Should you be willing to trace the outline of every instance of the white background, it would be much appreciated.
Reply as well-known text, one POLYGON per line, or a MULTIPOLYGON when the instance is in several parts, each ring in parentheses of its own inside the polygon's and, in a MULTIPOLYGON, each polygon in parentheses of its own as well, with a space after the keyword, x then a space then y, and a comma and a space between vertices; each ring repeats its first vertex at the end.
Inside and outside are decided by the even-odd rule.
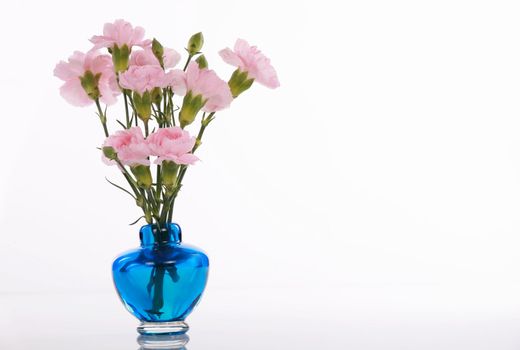
MULTIPOLYGON (((0 58, 1 163, 0 168, 0 294, 112 292, 111 261, 118 253, 138 245, 138 227, 127 225, 140 215, 130 198, 105 182, 104 176, 122 183, 117 171, 102 164, 97 148, 104 139, 94 109, 69 106, 57 93, 61 82, 51 74, 56 63, 76 50, 89 50, 88 38, 101 32, 104 23, 121 17, 146 29, 147 37, 157 37, 164 45, 181 51, 190 35, 203 30, 206 41, 204 50, 211 67, 227 80, 233 69, 222 62, 216 53, 241 36, 264 51, 278 71, 281 87, 273 91, 257 84, 218 116, 207 131, 198 155, 203 161, 189 169, 174 219, 182 225, 185 241, 205 249, 212 262, 208 291, 246 289, 252 301, 266 288, 287 288, 301 292, 339 288, 374 288, 376 295, 392 288, 446 289, 461 296, 455 304, 476 292, 489 291, 464 308, 471 310, 478 305, 493 305, 500 299, 501 310, 520 311, 514 292, 504 301, 503 292, 520 288, 520 103, 520 9, 516 1, 231 1, 87 1, 20 1, 1 4, 0 27, 3 34, 0 58)), ((117 108, 108 112, 110 120, 122 114, 117 108)), ((418 304, 433 307, 426 298, 418 304)))

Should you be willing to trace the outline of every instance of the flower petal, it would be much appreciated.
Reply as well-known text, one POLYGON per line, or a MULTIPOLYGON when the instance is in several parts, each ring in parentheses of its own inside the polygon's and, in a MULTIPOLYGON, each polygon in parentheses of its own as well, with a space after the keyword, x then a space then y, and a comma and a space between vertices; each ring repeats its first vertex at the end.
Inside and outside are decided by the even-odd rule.
POLYGON ((172 88, 173 92, 181 96, 185 96, 187 89, 186 76, 184 72, 180 69, 176 69, 171 71, 167 73, 167 79, 169 83, 169 84, 172 88))
POLYGON ((79 78, 74 78, 65 82, 60 89, 60 93, 63 98, 72 105, 82 107, 87 106, 93 103, 93 101, 87 94, 81 85, 79 78))
POLYGON ((241 66, 242 62, 237 54, 235 54, 230 48, 226 48, 220 51, 219 50, 219 54, 224 61, 225 62, 229 64, 237 67, 241 66))

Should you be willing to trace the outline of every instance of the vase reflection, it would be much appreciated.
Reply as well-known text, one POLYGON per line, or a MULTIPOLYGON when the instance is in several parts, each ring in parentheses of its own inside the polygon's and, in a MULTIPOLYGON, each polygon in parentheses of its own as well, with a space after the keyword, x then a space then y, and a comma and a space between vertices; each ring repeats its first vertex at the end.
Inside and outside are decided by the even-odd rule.
POLYGON ((141 335, 137 338, 137 342, 140 346, 139 350, 150 350, 154 349, 173 350, 187 350, 185 346, 189 341, 189 336, 186 334, 175 334, 171 335, 165 334, 157 334, 155 335, 141 335))

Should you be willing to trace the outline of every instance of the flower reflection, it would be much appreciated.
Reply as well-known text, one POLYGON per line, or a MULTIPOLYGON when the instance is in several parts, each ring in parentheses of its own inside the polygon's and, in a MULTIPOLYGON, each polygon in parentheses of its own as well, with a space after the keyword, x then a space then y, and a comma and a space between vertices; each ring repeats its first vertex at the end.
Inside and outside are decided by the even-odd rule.
POLYGON ((169 335, 163 334, 158 335, 140 335, 137 339, 137 341, 140 346, 139 350, 150 350, 154 349, 171 350, 187 350, 185 346, 189 341, 189 336, 186 334, 169 335))

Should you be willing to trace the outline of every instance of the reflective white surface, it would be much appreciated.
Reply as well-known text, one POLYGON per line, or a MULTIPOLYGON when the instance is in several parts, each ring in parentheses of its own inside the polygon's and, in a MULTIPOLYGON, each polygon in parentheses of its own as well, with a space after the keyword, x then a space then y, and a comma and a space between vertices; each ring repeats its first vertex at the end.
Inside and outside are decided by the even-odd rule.
MULTIPOLYGON (((190 341, 185 348, 190 350, 229 349, 378 349, 507 350, 520 349, 520 289, 477 286, 471 288, 411 286, 407 287, 357 287, 313 290, 305 289, 245 289, 239 290, 209 289, 200 305, 188 319, 191 329, 189 333, 190 341)), ((0 295, 0 349, 19 350, 24 349, 93 349, 100 350, 139 349, 135 328, 138 323, 122 307, 114 294, 93 294, 0 295)))

